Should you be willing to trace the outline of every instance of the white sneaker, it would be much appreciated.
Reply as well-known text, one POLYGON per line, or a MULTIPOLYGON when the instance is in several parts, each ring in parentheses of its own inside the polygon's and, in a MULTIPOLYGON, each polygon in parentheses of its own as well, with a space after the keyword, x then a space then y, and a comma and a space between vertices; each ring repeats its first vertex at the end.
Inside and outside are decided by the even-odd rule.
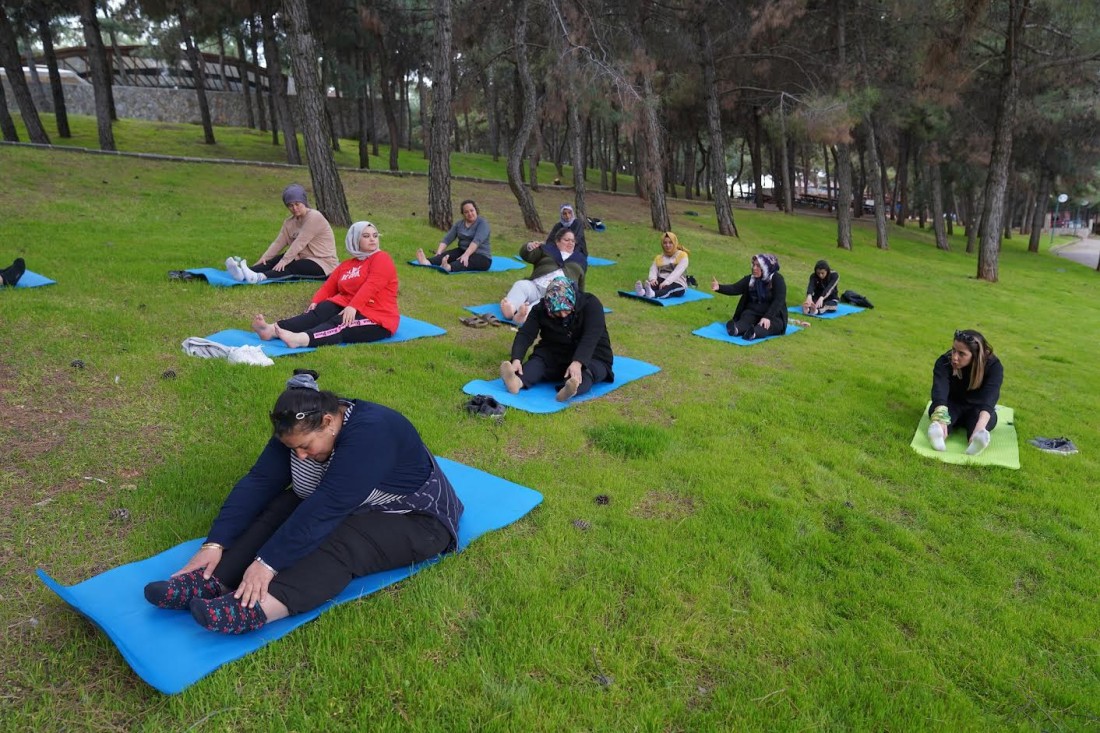
POLYGON ((231 277, 238 282, 243 282, 245 277, 240 267, 242 260, 238 257, 228 257, 225 262, 226 268, 231 277))
POLYGON ((987 429, 975 432, 965 454, 974 456, 978 455, 988 447, 990 440, 990 435, 987 429))
POLYGON ((929 425, 928 432, 928 438, 933 448, 937 451, 945 451, 945 437, 942 425, 938 422, 934 422, 929 425))

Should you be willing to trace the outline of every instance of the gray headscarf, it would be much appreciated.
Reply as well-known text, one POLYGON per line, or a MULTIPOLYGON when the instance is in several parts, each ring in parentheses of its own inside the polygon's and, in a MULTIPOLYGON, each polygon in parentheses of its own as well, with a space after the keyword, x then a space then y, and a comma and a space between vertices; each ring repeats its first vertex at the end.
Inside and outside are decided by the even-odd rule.
POLYGON ((284 205, 288 206, 292 203, 298 202, 308 206, 307 194, 305 188, 301 185, 296 183, 292 183, 285 188, 282 196, 284 205))
POLYGON ((345 243, 346 250, 356 259, 363 260, 377 253, 381 249, 368 253, 364 252, 359 249, 359 241, 365 228, 369 226, 378 229, 370 221, 357 221, 350 227, 346 236, 345 243))

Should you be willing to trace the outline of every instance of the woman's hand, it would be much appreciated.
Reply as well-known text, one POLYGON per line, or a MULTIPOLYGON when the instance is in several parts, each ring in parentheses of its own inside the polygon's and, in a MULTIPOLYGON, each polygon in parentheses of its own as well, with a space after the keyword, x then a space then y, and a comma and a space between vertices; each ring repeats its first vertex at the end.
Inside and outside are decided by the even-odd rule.
POLYGON ((180 569, 173 573, 171 577, 173 577, 191 572, 197 569, 202 569, 204 578, 209 579, 212 575, 222 556, 223 549, 211 547, 201 549, 180 569))
POLYGON ((440 243, 438 246, 435 254, 438 255, 442 254, 446 250, 447 246, 445 243, 440 243))
POLYGON ((567 368, 564 375, 567 380, 572 379, 578 383, 582 382, 582 367, 580 362, 573 360, 567 368))
POLYGON ((357 318, 358 314, 355 308, 351 306, 346 306, 341 312, 341 316, 343 325, 348 326, 352 324, 357 318))
POLYGON ((511 363, 512 368, 517 375, 522 375, 523 371, 522 367, 522 363, 519 359, 514 359, 511 363))
POLYGON ((764 317, 759 320, 759 324, 762 328, 766 329, 770 329, 771 325, 770 318, 764 317))
POLYGON ((268 586, 275 575, 273 571, 258 561, 254 561, 246 570, 238 587, 234 594, 234 598, 239 600, 243 607, 253 607, 267 596, 268 586))
POLYGON ((649 285, 653 288, 656 289, 658 288, 658 280, 655 278, 648 280, 649 285))
POLYGON ((819 310, 824 307, 823 306, 823 298, 819 298, 814 305, 815 308, 819 310))
POLYGON ((806 307, 814 307, 814 302, 812 296, 808 294, 805 299, 803 305, 806 307))
POLYGON ((279 272, 283 272, 289 263, 290 262, 284 258, 274 265, 273 270, 279 272))
POLYGON ((465 267, 469 268, 470 253, 466 252, 458 258, 458 262, 462 264, 465 267))
POLYGON ((312 302, 311 302, 305 311, 308 312, 312 311, 316 308, 317 304, 312 302))
POLYGON ((542 245, 542 242, 534 241, 529 241, 526 246, 528 251, 532 251, 538 248, 542 245))
POLYGON ((711 287, 712 291, 716 292, 720 289, 720 285, 716 277, 712 276, 712 282, 711 287))

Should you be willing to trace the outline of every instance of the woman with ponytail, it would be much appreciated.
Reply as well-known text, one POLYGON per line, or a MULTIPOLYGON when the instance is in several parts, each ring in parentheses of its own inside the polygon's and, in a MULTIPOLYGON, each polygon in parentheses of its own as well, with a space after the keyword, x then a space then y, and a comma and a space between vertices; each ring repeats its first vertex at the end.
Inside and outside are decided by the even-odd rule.
POLYGON ((231 490, 199 551, 168 580, 149 583, 144 590, 147 601, 163 609, 189 610, 196 621, 209 630, 229 634, 247 633, 278 619, 311 610, 339 594, 355 578, 413 564, 457 548, 462 503, 413 425, 402 414, 377 403, 342 398, 317 386, 316 373, 298 369, 270 413, 273 434, 251 470, 231 490))
POLYGON ((950 431, 956 428, 965 429, 969 445, 965 453, 976 456, 987 447, 990 441, 989 433, 997 424, 996 406, 1003 381, 1003 366, 984 336, 978 331, 965 329, 955 331, 952 348, 937 359, 934 366, 930 405, 928 411, 931 421, 928 430, 928 437, 933 448, 938 451, 946 450, 945 440, 950 431))

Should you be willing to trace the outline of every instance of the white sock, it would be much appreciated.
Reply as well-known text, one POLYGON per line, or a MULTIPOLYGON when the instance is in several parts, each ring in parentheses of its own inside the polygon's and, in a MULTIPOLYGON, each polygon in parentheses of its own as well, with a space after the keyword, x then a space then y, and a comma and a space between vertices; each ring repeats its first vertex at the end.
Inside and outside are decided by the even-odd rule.
POLYGON ((929 425, 928 432, 928 438, 933 448, 938 451, 945 451, 945 436, 941 423, 934 422, 929 425))
POLYGON ((225 262, 226 268, 232 278, 238 282, 242 282, 246 279, 240 268, 241 259, 237 257, 228 257, 225 262))
POLYGON ((634 289, 635 294, 639 296, 645 296, 645 290, 640 280, 635 282, 634 289))
POLYGON ((262 273, 256 273, 247 266, 247 262, 241 258, 239 266, 244 280, 251 284, 256 284, 266 279, 266 275, 262 273))
POLYGON ((987 430, 976 431, 966 451, 966 455, 978 455, 988 447, 990 440, 990 436, 987 430))
POLYGON ((655 298, 655 293, 651 285, 647 281, 644 285, 645 296, 649 298, 655 298))

